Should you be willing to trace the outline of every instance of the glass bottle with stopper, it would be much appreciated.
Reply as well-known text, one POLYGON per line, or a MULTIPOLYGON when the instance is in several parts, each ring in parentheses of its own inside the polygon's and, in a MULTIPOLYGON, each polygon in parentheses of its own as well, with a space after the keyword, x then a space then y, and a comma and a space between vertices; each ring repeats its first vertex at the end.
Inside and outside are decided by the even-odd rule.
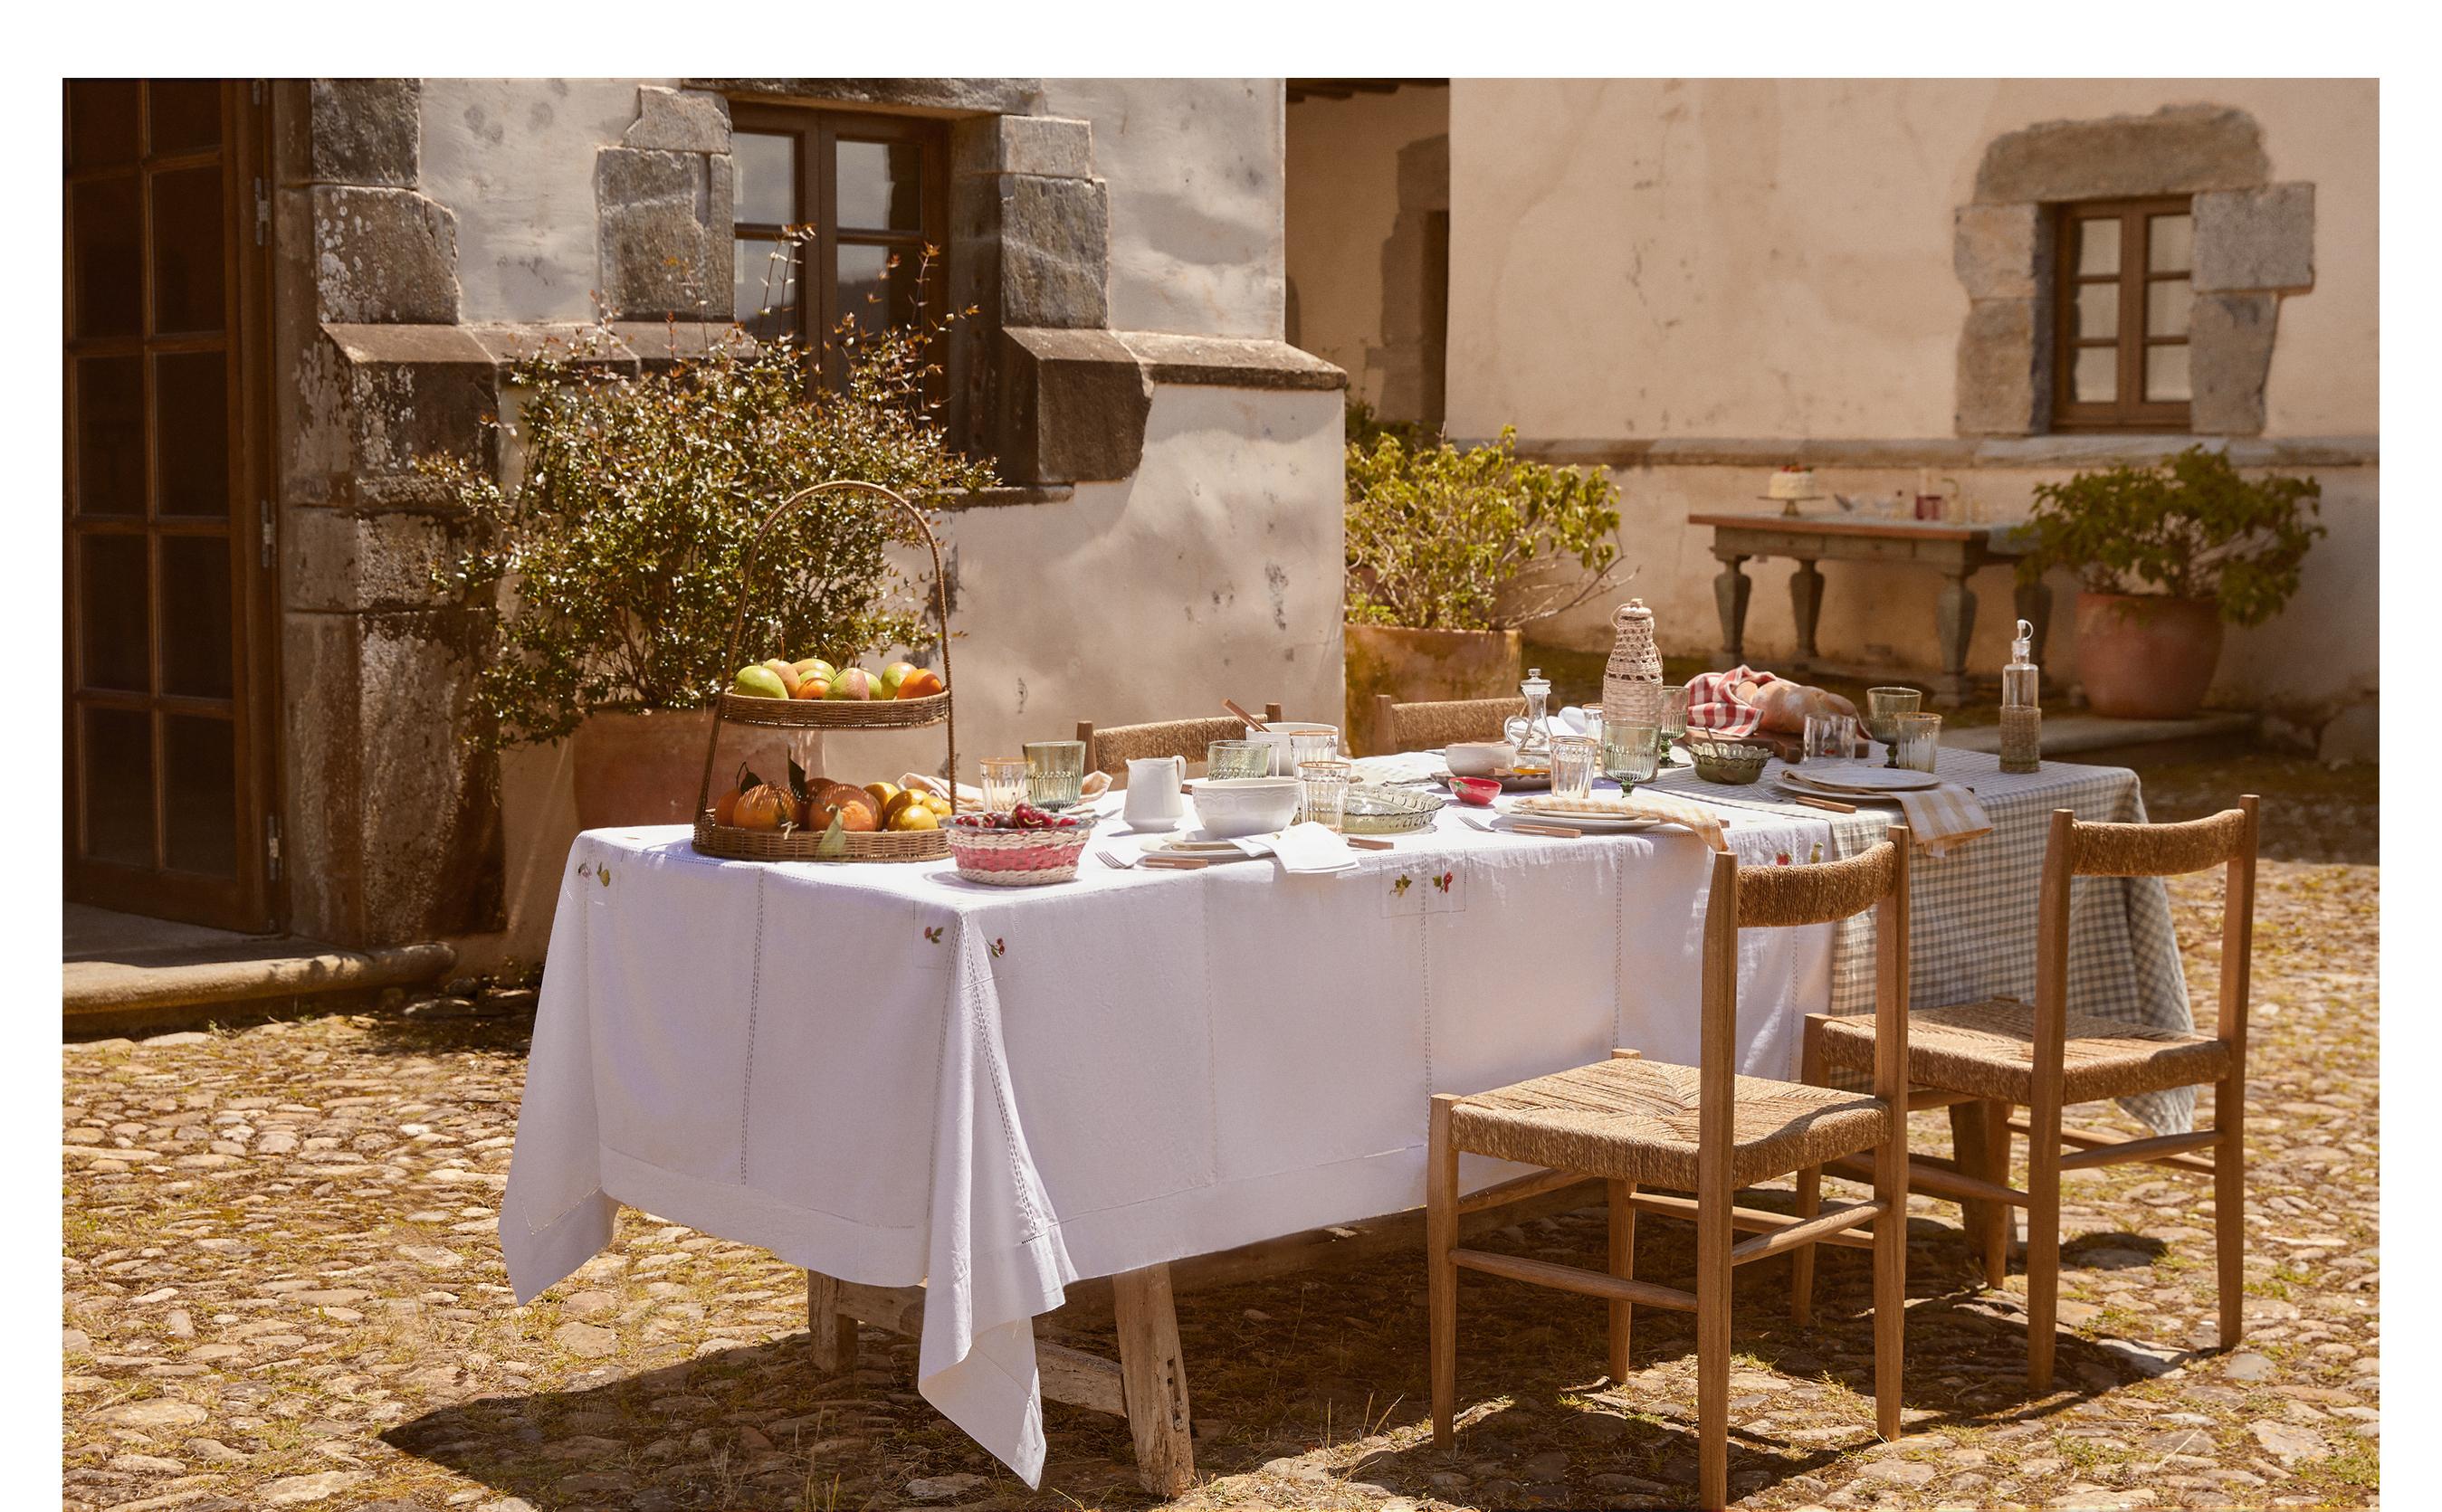
POLYGON ((2002 671, 1999 770, 2016 774, 2038 771, 2041 751, 2039 694, 2040 672, 2032 656, 2033 628, 2030 621, 2019 619, 2010 663, 2002 671))
POLYGON ((1512 769, 1522 774, 1540 774, 1551 769, 1553 742, 1558 733, 1553 728, 1547 707, 1552 685, 1540 673, 1540 668, 1531 668, 1520 686, 1526 709, 1522 716, 1514 716, 1504 721, 1504 736, 1517 751, 1512 769))

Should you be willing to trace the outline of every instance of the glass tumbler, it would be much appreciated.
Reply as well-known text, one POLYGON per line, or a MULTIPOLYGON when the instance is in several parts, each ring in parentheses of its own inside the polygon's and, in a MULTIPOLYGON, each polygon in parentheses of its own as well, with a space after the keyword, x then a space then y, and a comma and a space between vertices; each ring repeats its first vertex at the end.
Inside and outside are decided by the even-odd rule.
POLYGON ((1897 716, 1921 712, 1923 692, 1913 687, 1881 686, 1868 688, 1867 729, 1872 738, 1889 745, 1894 739, 1896 732, 1894 722, 1897 716))
POLYGON ((1026 799, 1028 781, 1027 762, 1021 757, 984 758, 979 763, 979 781, 985 811, 1006 814, 1026 799))
POLYGON ((1580 737, 1561 737, 1553 741, 1551 792, 1556 798, 1583 798, 1591 796, 1595 777, 1601 761, 1602 748, 1595 739, 1580 737))
POLYGON ((1217 780, 1269 776, 1273 747, 1266 742, 1242 739, 1224 739, 1209 742, 1206 777, 1217 780))
POLYGON ((1661 736, 1665 744, 1677 741, 1686 736, 1687 726, 1688 690, 1686 684, 1665 687, 1663 705, 1659 715, 1661 736))
POLYGON ((1337 732, 1321 731, 1292 733, 1289 737, 1288 764, 1291 774, 1306 762, 1335 760, 1339 756, 1337 732))
POLYGON ((1859 738, 1858 722, 1853 717, 1842 715, 1808 716, 1805 721, 1803 756, 1805 760, 1851 760, 1856 756, 1859 738))
POLYGON ((1075 805, 1080 799, 1084 765, 1085 746, 1081 740, 1031 742, 1024 744, 1028 797, 1035 807, 1055 812, 1075 805))
POLYGON ((1638 782, 1651 780, 1658 771, 1663 734, 1657 726, 1630 723, 1607 723, 1604 727, 1602 756, 1604 774, 1629 791, 1638 782))
POLYGON ((1343 829, 1346 798, 1353 775, 1353 764, 1333 758, 1300 762, 1296 771, 1302 785, 1300 822, 1316 822, 1336 832, 1343 829))
POLYGON ((1896 716, 1893 747, 1894 766, 1930 774, 1935 772, 1942 720, 1941 715, 1932 713, 1914 713, 1896 716))

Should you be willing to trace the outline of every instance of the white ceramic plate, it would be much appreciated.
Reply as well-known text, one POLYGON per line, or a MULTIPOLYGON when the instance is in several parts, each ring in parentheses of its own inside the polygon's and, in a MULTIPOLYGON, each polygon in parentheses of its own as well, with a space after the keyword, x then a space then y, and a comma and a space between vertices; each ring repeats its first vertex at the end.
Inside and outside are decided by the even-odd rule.
POLYGON ((1213 837, 1202 829, 1194 829, 1179 833, 1144 839, 1140 848, 1146 855, 1163 853, 1196 857, 1215 862, 1254 859, 1232 840, 1213 837))
POLYGON ((1592 832, 1634 832, 1654 827, 1663 821, 1651 817, 1616 815, 1529 807, 1528 797, 1505 796, 1496 800, 1495 809, 1498 813, 1518 821, 1565 826, 1592 832))
POLYGON ((1809 764, 1798 768, 1785 768, 1779 775, 1783 781, 1829 794, 1878 793, 1925 790, 1940 786, 1943 780, 1939 775, 1907 769, 1898 769, 1854 764, 1809 764))

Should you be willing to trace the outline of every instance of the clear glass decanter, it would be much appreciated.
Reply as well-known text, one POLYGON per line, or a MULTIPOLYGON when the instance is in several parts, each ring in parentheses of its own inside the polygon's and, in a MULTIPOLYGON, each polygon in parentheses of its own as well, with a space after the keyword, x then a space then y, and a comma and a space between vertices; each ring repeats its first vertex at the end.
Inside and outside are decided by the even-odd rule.
POLYGON ((1517 751, 1512 769, 1522 774, 1539 774, 1550 771, 1555 732, 1547 710, 1552 685, 1548 680, 1542 678, 1539 668, 1531 668, 1520 687, 1525 702, 1524 716, 1513 716, 1504 722, 1504 736, 1517 751))

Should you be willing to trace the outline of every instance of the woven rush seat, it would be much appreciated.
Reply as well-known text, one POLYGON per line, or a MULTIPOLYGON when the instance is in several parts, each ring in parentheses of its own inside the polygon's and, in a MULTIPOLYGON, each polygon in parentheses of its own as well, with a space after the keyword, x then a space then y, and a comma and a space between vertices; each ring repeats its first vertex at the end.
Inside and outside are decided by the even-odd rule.
MULTIPOLYGON (((1913 1011, 1910 1016, 1909 1079, 1918 1084, 2023 1105, 2033 1102, 2034 1030, 2032 1005, 2009 997, 1913 1011)), ((2066 1015, 2063 1100, 2074 1103, 2219 1082, 2231 1065, 2231 1046, 2218 1038, 2154 1029, 2074 1011, 2066 1015)), ((1872 1066, 1875 1034, 1870 1017, 1822 1019, 1820 1047, 1829 1064, 1855 1069, 1872 1066)))
MULTIPOLYGON (((1460 1148, 1496 1157, 1681 1191, 1696 1188, 1700 1111, 1699 1068, 1616 1058, 1460 1099, 1451 1109, 1451 1132, 1460 1148)), ((1888 1104, 1876 1097, 1760 1078, 1736 1077, 1730 1186, 1738 1188, 1870 1148, 1883 1139, 1889 1122, 1888 1104)))

